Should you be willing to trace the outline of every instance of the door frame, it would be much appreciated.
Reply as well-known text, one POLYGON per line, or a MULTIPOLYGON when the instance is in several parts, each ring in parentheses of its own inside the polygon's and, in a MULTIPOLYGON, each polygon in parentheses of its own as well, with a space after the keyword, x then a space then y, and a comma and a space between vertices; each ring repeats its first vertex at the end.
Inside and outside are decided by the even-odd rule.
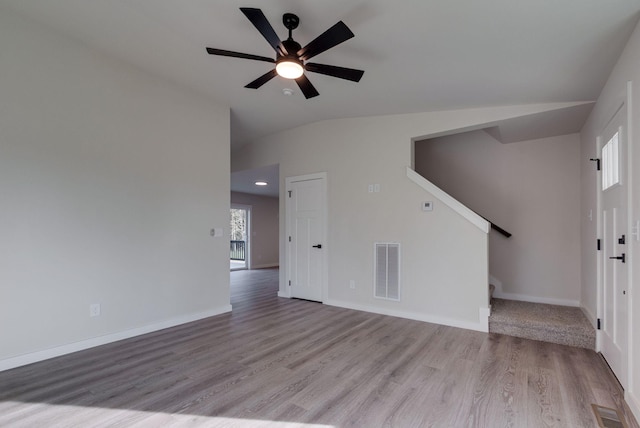
POLYGON ((328 294, 328 259, 327 255, 330 247, 328 240, 328 217, 327 194, 327 172, 321 172, 304 175, 285 177, 285 232, 283 238, 285 245, 285 282, 284 287, 280 287, 279 297, 291 298, 291 280, 292 256, 288 238, 291 234, 292 228, 291 222, 292 218, 291 211, 292 207, 289 195, 292 187, 292 183, 302 181, 321 180, 322 214, 322 230, 323 250, 321 256, 321 270, 322 274, 321 283, 321 302, 326 302, 328 294))
MULTIPOLYGON (((622 159, 624 170, 620 178, 627 187, 626 206, 620 208, 626 210, 627 218, 625 226, 626 234, 630 238, 632 223, 632 208, 631 204, 632 192, 631 180, 632 176, 631 154, 632 144, 631 124, 633 119, 631 102, 632 96, 632 82, 628 81, 625 89, 615 101, 609 110, 611 114, 606 122, 601 125, 596 140, 596 158, 600 158, 602 146, 606 143, 603 139, 603 134, 620 109, 626 108, 625 128, 626 150, 626 159, 622 159)), ((625 266, 627 270, 627 328, 626 349, 622 356, 623 369, 625 377, 619 380, 625 389, 630 383, 632 374, 630 363, 632 355, 632 325, 633 315, 631 311, 632 307, 632 290, 633 286, 632 263, 628 262, 625 266)), ((603 279, 604 259, 604 251, 598 251, 596 263, 597 275, 597 313, 596 317, 599 321, 604 318, 604 288, 603 279)), ((601 240, 603 235, 602 200, 602 169, 597 173, 596 186, 597 223, 596 227, 597 238, 601 240)), ((596 329, 596 351, 602 354, 603 346, 603 330, 596 329)), ((626 249, 629 260, 632 261, 632 245, 627 245, 626 249)))
POLYGON ((250 263, 251 259, 250 255, 251 245, 251 220, 252 222, 251 214, 252 206, 250 205, 231 203, 230 205, 230 209, 240 209, 246 211, 246 227, 245 234, 246 232, 245 253, 245 268, 235 269, 233 270, 251 270, 251 265, 250 263))

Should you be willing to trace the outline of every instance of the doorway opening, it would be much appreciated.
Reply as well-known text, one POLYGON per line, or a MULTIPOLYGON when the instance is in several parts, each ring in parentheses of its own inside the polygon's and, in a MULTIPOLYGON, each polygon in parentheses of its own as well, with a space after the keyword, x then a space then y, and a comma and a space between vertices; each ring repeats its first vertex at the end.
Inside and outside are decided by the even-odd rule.
POLYGON ((232 204, 230 211, 230 270, 236 270, 249 269, 249 235, 250 237, 249 228, 251 207, 232 204))

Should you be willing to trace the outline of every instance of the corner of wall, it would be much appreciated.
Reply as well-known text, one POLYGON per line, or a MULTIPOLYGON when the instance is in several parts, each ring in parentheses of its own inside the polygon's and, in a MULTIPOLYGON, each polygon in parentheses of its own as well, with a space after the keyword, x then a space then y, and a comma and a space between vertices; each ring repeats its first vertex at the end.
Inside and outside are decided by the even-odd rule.
POLYGON ((493 284, 495 286, 494 295, 502 294, 503 292, 503 285, 502 281, 492 275, 489 275, 489 284, 493 284))
POLYGON ((490 306, 488 307, 480 307, 479 310, 479 325, 481 329, 480 331, 487 332, 489 332, 489 317, 491 312, 491 308, 490 306))
POLYGON ((579 307, 592 325, 595 326, 597 323, 597 319, 595 315, 593 314, 589 308, 585 306, 581 303, 579 307))

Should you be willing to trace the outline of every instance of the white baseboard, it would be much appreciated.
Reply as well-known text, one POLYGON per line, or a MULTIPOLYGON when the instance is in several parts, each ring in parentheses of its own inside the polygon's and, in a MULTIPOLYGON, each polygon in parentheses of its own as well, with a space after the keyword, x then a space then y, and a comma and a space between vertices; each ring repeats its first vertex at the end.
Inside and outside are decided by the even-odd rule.
POLYGON ((580 308, 591 324, 592 326, 596 327, 597 323, 597 318, 589 309, 582 305, 580 305, 580 308))
POLYGON ((489 317, 491 313, 491 308, 490 306, 485 308, 481 307, 479 309, 479 324, 482 326, 486 325, 486 329, 481 330, 484 332, 488 332, 489 331, 488 327, 489 323, 489 317))
POLYGON ((252 270, 257 269, 259 269, 275 268, 279 267, 279 263, 270 263, 272 264, 267 264, 253 265, 249 268, 252 270))
POLYGON ((509 300, 523 301, 527 302, 536 303, 541 303, 555 305, 565 306, 580 307, 580 301, 576 300, 563 299, 549 298, 525 295, 521 294, 509 293, 500 292, 496 286, 493 296, 495 298, 509 300))
POLYGON ((640 397, 634 396, 636 395, 627 391, 625 393, 625 400, 627 403, 636 420, 636 421, 640 421, 640 397))
POLYGON ((280 291, 279 290, 277 294, 279 296, 277 297, 287 298, 291 298, 291 297, 288 293, 284 293, 280 291))
POLYGON ((410 312, 399 310, 393 310, 382 308, 356 304, 341 301, 331 300, 325 300, 323 303, 327 305, 385 315, 437 324, 484 332, 488 332, 488 316, 485 323, 479 321, 477 323, 461 320, 420 313, 410 312))
POLYGON ((132 329, 92 338, 56 347, 8 358, 0 361, 0 371, 8 370, 14 368, 56 357, 75 352, 121 340, 164 329, 210 317, 226 313, 231 311, 231 305, 227 305, 222 307, 203 312, 181 316, 160 322, 132 329))

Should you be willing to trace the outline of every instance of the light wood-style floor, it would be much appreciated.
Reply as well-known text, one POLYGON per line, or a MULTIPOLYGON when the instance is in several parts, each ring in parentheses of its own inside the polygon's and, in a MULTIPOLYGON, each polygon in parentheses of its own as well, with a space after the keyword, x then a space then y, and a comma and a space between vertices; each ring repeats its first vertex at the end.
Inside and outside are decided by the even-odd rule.
POLYGON ((205 426, 244 427, 264 426, 345 427, 597 427, 590 404, 594 403, 626 412, 621 390, 598 355, 592 351, 336 308, 305 301, 276 298, 278 270, 231 272, 233 313, 211 318, 0 373, 0 427, 205 426))

